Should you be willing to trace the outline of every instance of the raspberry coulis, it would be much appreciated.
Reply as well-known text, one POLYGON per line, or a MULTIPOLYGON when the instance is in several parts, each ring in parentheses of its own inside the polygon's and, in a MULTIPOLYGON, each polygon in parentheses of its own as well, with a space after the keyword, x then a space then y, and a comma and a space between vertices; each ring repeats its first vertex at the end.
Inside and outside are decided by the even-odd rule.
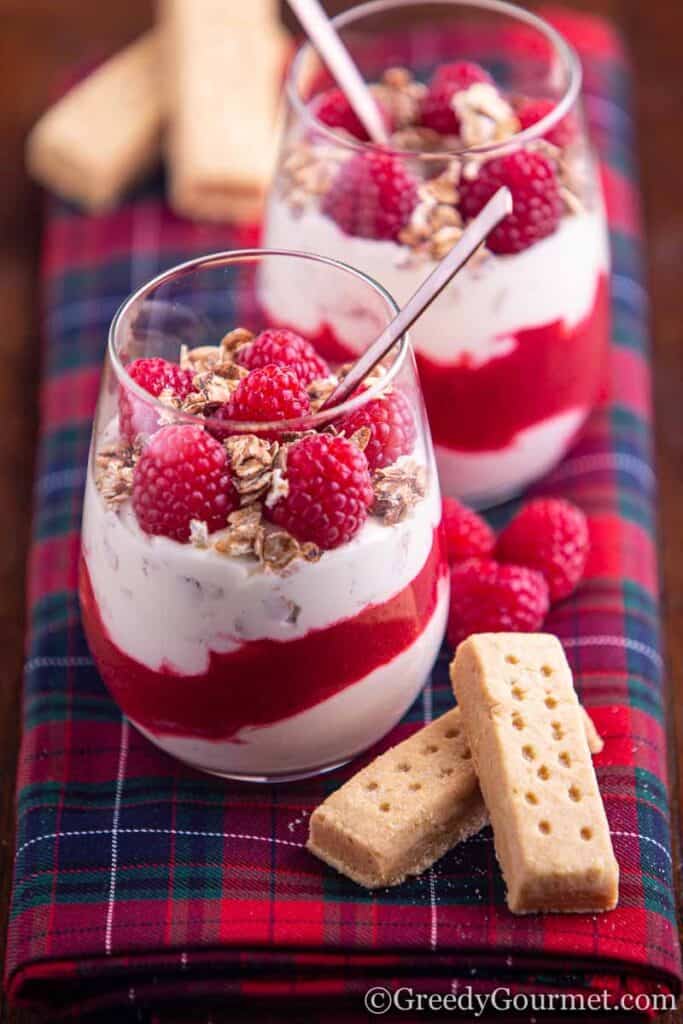
POLYGON ((80 563, 80 601, 87 640, 101 674, 115 700, 130 719, 155 734, 241 742, 236 738, 241 729, 270 725, 311 708, 357 682, 410 647, 424 631, 436 609, 439 583, 446 573, 440 529, 436 529, 427 562, 410 584, 387 601, 366 607, 360 614, 286 642, 266 639, 247 642, 231 653, 210 652, 209 668, 200 675, 184 676, 165 663, 158 672, 130 658, 112 641, 101 618, 84 558, 80 563))
MULTIPOLYGON (((416 358, 434 442, 443 447, 461 451, 491 451, 506 448, 520 432, 570 409, 590 409, 596 401, 604 373, 606 340, 609 336, 609 288, 607 274, 599 277, 592 309, 585 319, 570 328, 561 320, 507 334, 515 343, 510 352, 479 365, 467 353, 451 363, 435 361, 416 350, 416 358)), ((353 352, 326 323, 311 340, 318 351, 331 362, 342 362, 355 357, 353 352)))

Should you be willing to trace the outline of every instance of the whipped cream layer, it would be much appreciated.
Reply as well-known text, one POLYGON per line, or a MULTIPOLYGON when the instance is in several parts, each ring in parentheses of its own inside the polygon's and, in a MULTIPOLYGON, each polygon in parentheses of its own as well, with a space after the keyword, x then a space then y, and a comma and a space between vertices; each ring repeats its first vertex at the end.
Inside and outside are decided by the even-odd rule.
POLYGON ((149 536, 140 529, 129 501, 117 511, 106 508, 90 476, 86 489, 83 526, 83 551, 100 615, 111 641, 130 658, 157 672, 165 664, 181 675, 200 675, 209 667, 209 652, 228 653, 255 639, 291 640, 358 614, 370 605, 383 603, 412 582, 427 561, 442 512, 434 464, 429 467, 428 493, 401 523, 389 527, 371 516, 352 541, 324 554, 316 564, 298 560, 282 575, 264 571, 253 558, 230 558, 210 548, 202 549, 166 538, 149 536))
POLYGON ((368 748, 396 724, 410 706, 427 679, 443 638, 448 610, 448 582, 446 577, 439 582, 437 604, 425 629, 407 649, 357 682, 310 708, 271 725, 241 730, 231 741, 214 741, 198 738, 158 735, 138 726, 145 736, 173 756, 196 767, 219 774, 251 776, 255 777, 304 773, 343 762, 368 748))
MULTIPOLYGON (((609 266, 605 216, 597 198, 593 209, 563 218, 557 232, 519 254, 494 257, 465 267, 413 327, 410 335, 417 351, 444 366, 467 354, 476 366, 509 352, 515 332, 562 320, 571 328, 588 316, 594 302, 597 279, 609 266)), ((436 265, 432 261, 411 262, 410 250, 394 242, 352 237, 342 232, 335 222, 314 207, 297 216, 282 198, 274 195, 269 207, 264 242, 269 248, 293 247, 337 259, 377 279, 402 306, 436 265)), ((266 261, 259 283, 262 302, 274 320, 313 336, 327 324, 351 350, 356 351, 384 325, 358 325, 360 312, 353 302, 353 281, 349 280, 349 296, 339 295, 339 274, 331 278, 324 266, 317 268, 302 261, 300 268, 266 261)))

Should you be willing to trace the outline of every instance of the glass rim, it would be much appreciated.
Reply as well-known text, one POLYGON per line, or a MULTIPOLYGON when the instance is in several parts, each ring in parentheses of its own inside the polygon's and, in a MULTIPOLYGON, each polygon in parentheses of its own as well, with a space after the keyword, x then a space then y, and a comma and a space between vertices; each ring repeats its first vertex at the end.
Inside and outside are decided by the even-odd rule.
POLYGON ((376 280, 358 269, 341 261, 306 251, 271 248, 250 248, 237 250, 223 250, 190 259, 165 270, 140 286, 120 304, 113 317, 108 331, 107 352, 119 384, 153 409, 173 418, 169 425, 184 422, 197 425, 213 425, 223 433, 234 428, 234 433, 239 434, 271 432, 297 432, 328 424, 338 417, 355 411, 383 393, 401 370, 409 350, 409 333, 405 332, 394 345, 395 355, 386 373, 373 382, 362 392, 327 410, 319 410, 294 419, 271 421, 242 421, 218 419, 173 409, 142 388, 128 373, 117 348, 117 338, 129 312, 138 302, 142 301, 160 286, 172 280, 210 267, 243 262, 258 262, 264 257, 283 257, 308 260, 343 271, 370 287, 385 303, 391 318, 398 314, 399 308, 392 295, 376 280))
MULTIPOLYGON (((563 95, 553 109, 540 120, 505 140, 447 150, 416 151, 382 146, 382 150, 399 157, 425 161, 502 151, 540 139, 560 122, 572 108, 579 97, 583 75, 581 62, 575 49, 549 22, 537 15, 505 0, 367 0, 330 19, 337 30, 342 29, 364 17, 375 15, 391 9, 432 4, 463 8, 468 7, 495 12, 531 26, 547 38, 561 58, 568 73, 568 83, 563 95)), ((365 151, 377 148, 377 144, 345 137, 320 121, 300 95, 297 85, 305 58, 313 51, 312 44, 307 40, 299 45, 286 78, 285 89, 289 102, 303 120, 336 144, 355 151, 365 151)))

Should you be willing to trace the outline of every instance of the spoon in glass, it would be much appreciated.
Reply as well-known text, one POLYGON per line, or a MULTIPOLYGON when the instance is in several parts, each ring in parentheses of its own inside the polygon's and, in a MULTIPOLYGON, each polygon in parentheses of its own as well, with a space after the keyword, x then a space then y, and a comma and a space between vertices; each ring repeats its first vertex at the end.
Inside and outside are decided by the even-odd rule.
POLYGON ((336 406, 351 396, 367 376, 438 296, 459 270, 465 265, 494 228, 508 215, 512 212, 513 204, 512 196, 508 188, 504 187, 497 191, 480 212, 468 225, 458 241, 419 287, 393 320, 387 325, 381 334, 359 358, 321 406, 321 411, 336 406))
POLYGON ((386 145, 388 141, 388 134, 377 104, 374 98, 351 56, 318 0, 289 0, 289 4, 306 31, 312 44, 346 96, 353 110, 365 128, 371 140, 380 145, 386 145))

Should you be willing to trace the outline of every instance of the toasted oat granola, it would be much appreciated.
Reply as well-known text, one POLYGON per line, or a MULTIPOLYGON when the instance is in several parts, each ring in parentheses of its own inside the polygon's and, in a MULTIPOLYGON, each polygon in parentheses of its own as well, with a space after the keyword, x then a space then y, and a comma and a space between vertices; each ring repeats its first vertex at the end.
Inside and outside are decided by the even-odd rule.
POLYGON ((263 522, 261 506, 252 505, 233 512, 228 518, 228 528, 214 544, 214 549, 220 553, 232 557, 255 556, 263 568, 275 572, 282 572, 296 560, 317 561, 323 553, 313 543, 301 543, 284 530, 263 522))
POLYGON ((426 495, 427 485, 427 468, 412 459, 405 459, 383 469, 376 470, 373 476, 373 484, 375 499, 371 510, 372 514, 381 518, 385 525, 394 525, 404 519, 412 508, 426 495))
POLYGON ((493 84, 478 81, 467 89, 454 94, 452 106, 460 121, 460 134, 462 142, 468 148, 507 140, 520 130, 520 123, 512 107, 493 84))
POLYGON ((107 445, 98 452, 95 461, 95 483, 107 506, 115 509, 128 499, 132 492, 133 474, 136 463, 140 455, 141 449, 139 445, 118 442, 114 444, 107 445))
POLYGON ((228 453, 233 477, 233 484, 240 498, 241 506, 250 505, 266 498, 273 482, 273 474, 280 452, 280 444, 276 441, 269 441, 252 434, 229 436, 223 443, 228 453))

